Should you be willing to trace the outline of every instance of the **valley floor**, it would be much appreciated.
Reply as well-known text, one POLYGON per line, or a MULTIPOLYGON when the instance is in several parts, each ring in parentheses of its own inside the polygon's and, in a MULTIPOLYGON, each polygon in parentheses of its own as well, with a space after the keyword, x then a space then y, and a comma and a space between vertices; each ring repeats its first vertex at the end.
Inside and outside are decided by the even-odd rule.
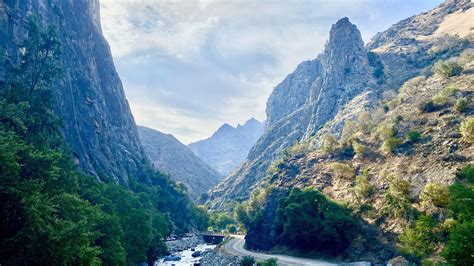
POLYGON ((320 260, 303 258, 296 257, 284 255, 271 254, 259 253, 247 250, 244 248, 245 240, 242 236, 236 236, 231 240, 224 246, 224 250, 229 253, 233 255, 240 256, 253 256, 257 261, 261 261, 272 258, 278 258, 278 265, 321 265, 319 266, 328 265, 326 266, 333 265, 338 265, 336 264, 320 260))

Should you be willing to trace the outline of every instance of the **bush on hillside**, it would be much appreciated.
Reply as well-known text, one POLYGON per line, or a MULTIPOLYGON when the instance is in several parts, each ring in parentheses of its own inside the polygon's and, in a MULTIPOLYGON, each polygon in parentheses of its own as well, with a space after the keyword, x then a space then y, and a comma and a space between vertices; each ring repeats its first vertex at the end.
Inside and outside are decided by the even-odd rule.
POLYGON ((334 152, 337 148, 338 142, 336 138, 332 135, 328 134, 326 134, 322 136, 322 146, 321 148, 325 153, 330 154, 334 152))
POLYGON ((334 162, 330 164, 330 166, 334 173, 336 177, 343 179, 350 180, 354 177, 354 169, 350 166, 346 164, 337 162, 334 162))
POLYGON ((407 134, 408 141, 412 143, 417 142, 421 137, 421 133, 419 131, 415 130, 410 130, 407 134))
POLYGON ((459 63, 455 61, 449 60, 439 60, 434 64, 432 69, 434 73, 445 78, 446 78, 459 75, 463 71, 463 67, 459 65, 459 63))
POLYGON ((467 143, 472 144, 474 143, 474 117, 470 117, 461 123, 460 130, 460 132, 462 136, 462 140, 467 143))
POLYGON ((353 141, 352 143, 352 147, 355 153, 360 156, 364 156, 366 153, 366 146, 363 144, 357 141, 353 141))
POLYGON ((455 111, 460 113, 466 110, 468 106, 468 102, 467 98, 463 98, 465 97, 457 99, 453 107, 455 111))
POLYGON ((410 226, 404 230, 402 234, 399 237, 399 249, 403 254, 407 255, 411 258, 419 259, 424 257, 430 254, 434 251, 435 245, 435 236, 433 230, 436 225, 432 218, 428 216, 422 215, 417 220, 414 226, 410 226))
POLYGON ((386 154, 392 154, 395 150, 402 142, 399 138, 393 137, 391 137, 383 141, 381 148, 382 151, 386 154))
POLYGON ((382 212, 390 216, 395 218, 399 218, 406 217, 408 213, 411 209, 411 201, 409 197, 409 191, 410 185, 408 181, 395 176, 390 176, 389 179, 390 184, 388 189, 384 196, 384 206, 382 212))
POLYGON ((360 198, 366 198, 371 194, 373 190, 373 186, 371 185, 367 176, 363 175, 356 177, 356 184, 354 187, 354 191, 357 197, 360 198))
POLYGON ((426 113, 433 112, 437 110, 438 110, 439 107, 432 101, 434 100, 428 100, 430 101, 425 101, 421 102, 419 106, 419 110, 426 113))
POLYGON ((441 208, 446 208, 449 203, 449 199, 450 197, 448 187, 442 184, 438 183, 428 183, 421 192, 419 198, 420 196, 420 202, 423 207, 428 208, 436 207, 441 208))

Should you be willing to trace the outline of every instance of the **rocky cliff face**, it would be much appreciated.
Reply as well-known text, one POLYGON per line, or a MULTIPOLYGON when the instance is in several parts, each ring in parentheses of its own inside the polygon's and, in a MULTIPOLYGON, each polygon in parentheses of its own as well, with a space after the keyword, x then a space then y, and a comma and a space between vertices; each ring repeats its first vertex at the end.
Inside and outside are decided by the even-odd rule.
POLYGON ((267 115, 268 119, 264 134, 250 151, 246 161, 241 168, 213 190, 211 197, 215 199, 213 207, 220 207, 226 199, 244 199, 248 197, 250 189, 266 175, 266 171, 271 161, 279 157, 281 150, 304 138, 309 138, 329 120, 349 101, 362 92, 371 88, 377 82, 372 75, 374 68, 369 64, 367 52, 363 44, 359 30, 347 18, 343 18, 333 25, 330 32, 330 36, 323 53, 313 60, 302 63, 275 88, 267 103, 267 115))
POLYGON ((189 194, 193 199, 197 199, 202 193, 206 193, 210 188, 218 183, 221 179, 221 175, 215 170, 206 164, 200 159, 185 145, 180 142, 173 136, 169 134, 165 134, 149 128, 139 126, 138 131, 140 139, 146 153, 151 160, 155 168, 161 172, 169 174, 171 178, 186 185, 188 189, 189 194))
POLYGON ((263 127, 262 123, 253 118, 242 125, 239 125, 235 128, 227 124, 222 125, 210 138, 189 144, 188 146, 196 155, 223 175, 227 175, 240 166, 247 156, 250 149, 256 142, 263 132, 263 127))
MULTIPOLYGON (((55 110, 64 122, 64 136, 78 163, 84 172, 98 177, 109 176, 120 182, 127 184, 129 177, 141 178, 141 166, 146 160, 138 136, 135 123, 125 96, 120 79, 115 69, 109 47, 101 32, 98 0, 80 0, 76 1, 48 0, 0 0, 0 38, 4 51, 14 57, 25 36, 25 22, 31 14, 35 16, 43 26, 52 26, 56 28, 63 45, 63 56, 61 62, 63 70, 63 77, 57 81, 56 104, 55 110)), ((2 75, 0 69, 0 80, 2 75)))
POLYGON ((394 25, 386 31, 378 34, 364 48, 358 29, 344 17, 332 27, 324 52, 313 60, 301 63, 292 74, 288 75, 273 91, 267 103, 267 124, 263 135, 252 149, 242 167, 234 174, 227 178, 212 191, 213 207, 221 208, 227 199, 240 200, 248 198, 249 188, 254 187, 266 176, 271 161, 280 157, 282 150, 301 140, 317 139, 324 133, 340 135, 345 121, 354 119, 365 109, 374 109, 378 101, 387 91, 396 90, 408 79, 417 75, 430 73, 430 67, 435 61, 455 56, 472 45, 472 30, 474 26, 471 18, 474 14, 471 1, 448 1, 428 12, 406 19, 394 25), (332 121, 331 126, 323 128, 324 123, 332 121))

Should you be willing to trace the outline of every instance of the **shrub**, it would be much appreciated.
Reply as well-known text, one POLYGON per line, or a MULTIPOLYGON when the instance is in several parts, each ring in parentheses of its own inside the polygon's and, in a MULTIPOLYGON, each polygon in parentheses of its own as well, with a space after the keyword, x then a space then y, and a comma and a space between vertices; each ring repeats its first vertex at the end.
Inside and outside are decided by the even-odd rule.
POLYGON ((393 153, 395 150, 402 142, 399 138, 391 137, 383 141, 381 149, 384 153, 389 154, 393 153))
POLYGON ((443 251, 442 252, 442 256, 450 263, 454 265, 474 265, 474 244, 474 222, 470 221, 472 222, 468 222, 456 225, 450 232, 449 239, 443 251))
POLYGON ((419 141, 421 137, 421 133, 419 131, 415 130, 412 130, 408 132, 407 135, 408 140, 413 143, 419 141))
POLYGON ((428 216, 422 215, 417 220, 414 226, 411 226, 405 229, 403 233, 399 237, 399 250, 403 253, 411 257, 418 258, 418 259, 430 254, 434 251, 435 244, 435 237, 433 233, 433 229, 436 225, 432 218, 428 216))
POLYGON ((432 69, 434 73, 441 76, 446 78, 458 75, 463 71, 463 67, 458 64, 457 62, 453 61, 446 61, 438 60, 434 65, 432 69))
POLYGON ((352 167, 346 164, 337 162, 334 162, 330 165, 335 175, 340 178, 345 179, 352 179, 353 176, 354 178, 354 171, 352 167))
POLYGON ((418 76, 408 80, 401 86, 400 90, 400 94, 403 95, 409 96, 413 96, 415 93, 416 88, 423 83, 426 79, 424 76, 418 76))
POLYGON ((333 136, 329 134, 327 134, 322 136, 322 147, 321 147, 324 152, 329 154, 334 152, 336 149, 338 143, 337 139, 333 136))
POLYGON ((303 141, 296 143, 288 148, 285 152, 285 155, 288 156, 295 156, 299 154, 303 154, 308 152, 309 150, 309 146, 310 146, 309 142, 303 141))
POLYGON ((333 256, 340 253, 346 249, 357 235, 359 231, 360 226, 356 219, 352 216, 350 210, 334 202, 329 200, 321 193, 311 188, 302 190, 294 187, 289 196, 285 199, 281 201, 277 211, 277 215, 274 226, 274 231, 278 243, 289 247, 307 251, 316 250, 333 256))
POLYGON ((396 132, 395 130, 395 126, 393 123, 389 122, 384 122, 380 124, 373 130, 372 135, 373 138, 381 140, 385 140, 386 139, 394 136, 396 132))
POLYGON ((269 259, 268 259, 262 262, 258 262, 257 265, 258 266, 275 266, 277 265, 277 261, 279 261, 275 258, 271 258, 269 259))
POLYGON ((467 180, 470 184, 474 183, 474 165, 468 165, 461 169, 457 174, 457 178, 461 180, 467 180))
POLYGON ((439 183, 430 183, 424 186, 424 188, 420 194, 420 201, 421 205, 428 208, 437 207, 442 208, 446 207, 449 203, 449 196, 450 198, 448 187, 445 186, 439 183))
POLYGON ((437 95, 432 98, 432 102, 438 107, 445 106, 449 101, 449 97, 448 97, 444 95, 437 95))
POLYGON ((465 98, 461 98, 457 99, 454 105, 454 110, 458 112, 462 112, 466 110, 468 106, 468 100, 465 98))
POLYGON ((419 109, 420 111, 425 112, 432 112, 437 110, 438 108, 438 106, 431 100, 429 101, 424 101, 420 104, 419 109))
POLYGON ((343 143, 347 144, 348 143, 353 139, 356 133, 358 133, 358 126, 356 122, 349 120, 350 121, 346 121, 342 130, 342 139, 343 143))
POLYGON ((449 203, 449 210, 450 220, 449 225, 445 226, 449 231, 449 239, 445 246, 445 247, 441 254, 448 262, 454 265, 474 265, 474 257, 471 255, 474 254, 474 231, 474 223, 473 219, 474 215, 474 190, 473 186, 474 176, 474 168, 472 165, 468 165, 458 172, 457 177, 462 183, 455 183, 449 187, 449 192, 451 196, 451 199, 449 203), (467 179, 468 184, 463 183, 467 179))
POLYGON ((398 218, 404 217, 411 209, 411 202, 409 198, 409 186, 410 186, 408 181, 392 175, 389 179, 390 184, 388 189, 384 196, 384 206, 382 212, 391 216, 391 217, 398 218))
POLYGON ((255 260, 254 257, 250 256, 244 256, 240 261, 240 265, 243 266, 253 266, 255 264, 255 260))
POLYGON ((232 234, 236 233, 237 231, 237 227, 235 225, 231 224, 230 224, 226 226, 228 232, 232 234))
POLYGON ((462 140, 467 143, 472 144, 474 143, 474 117, 471 117, 466 120, 462 122, 460 128, 460 132, 462 136, 462 140))
POLYGON ((352 144, 353 149, 355 153, 361 156, 364 156, 366 152, 366 146, 363 144, 357 141, 353 141, 352 144))
POLYGON ((370 183, 367 176, 361 175, 363 176, 357 176, 356 179, 356 184, 354 188, 354 191, 357 197, 361 198, 365 198, 369 196, 372 192, 373 191, 373 187, 370 183))
POLYGON ((374 124, 371 113, 368 112, 368 111, 364 111, 359 115, 358 120, 358 128, 361 133, 366 134, 370 133, 370 132, 374 126, 374 124))

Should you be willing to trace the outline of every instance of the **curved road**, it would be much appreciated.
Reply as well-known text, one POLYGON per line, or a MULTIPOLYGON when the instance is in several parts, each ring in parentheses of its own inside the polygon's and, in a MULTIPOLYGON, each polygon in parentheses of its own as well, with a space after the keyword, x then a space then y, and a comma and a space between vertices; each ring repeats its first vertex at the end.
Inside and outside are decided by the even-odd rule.
POLYGON ((295 257, 284 255, 269 254, 259 253, 254 252, 244 249, 245 240, 243 236, 239 236, 235 235, 233 239, 232 239, 227 243, 224 246, 225 251, 233 255, 240 256, 252 256, 258 261, 262 261, 271 258, 278 258, 278 265, 328 265, 326 266, 334 265, 338 265, 336 264, 327 262, 319 260, 303 258, 295 257))

